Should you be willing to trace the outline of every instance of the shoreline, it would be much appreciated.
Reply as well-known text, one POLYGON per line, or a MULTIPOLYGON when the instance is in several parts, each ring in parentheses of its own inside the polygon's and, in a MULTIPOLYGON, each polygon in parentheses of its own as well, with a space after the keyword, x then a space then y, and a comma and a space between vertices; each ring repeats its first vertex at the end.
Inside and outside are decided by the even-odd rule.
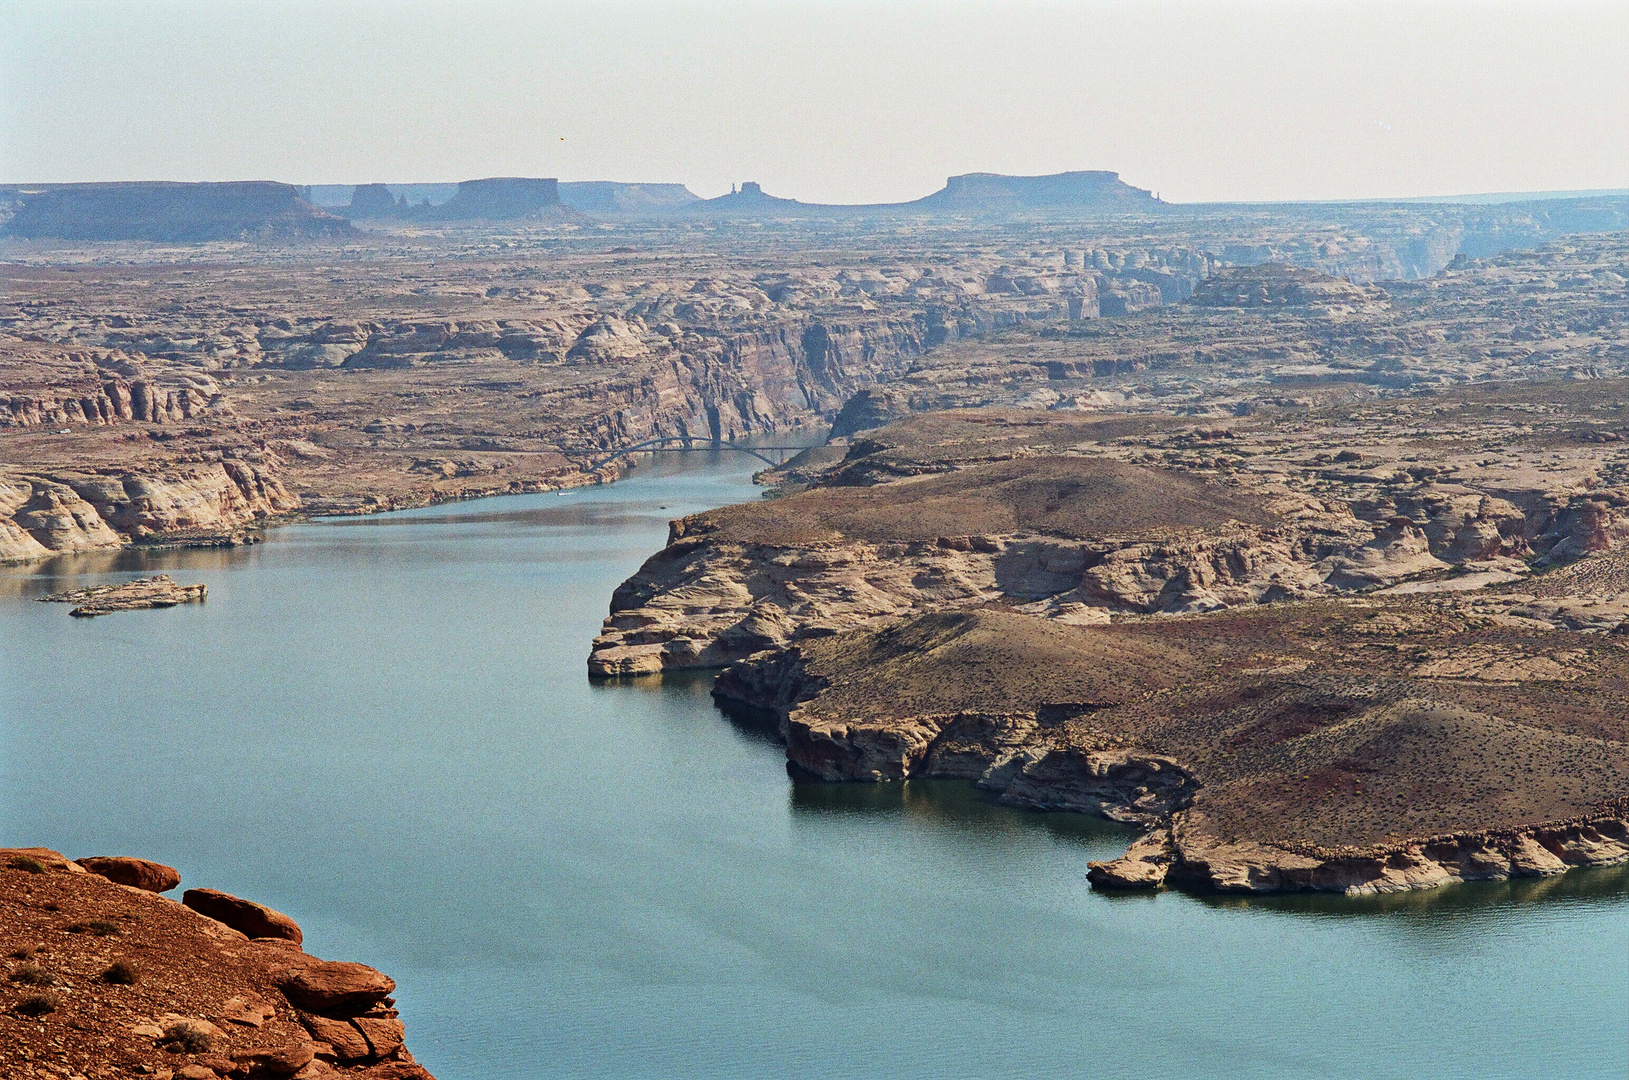
MULTIPOLYGON (((1409 836, 1377 845, 1293 846, 1259 842, 1226 842, 1188 827, 1186 805, 1151 813, 1135 800, 1148 789, 1142 773, 1115 788, 1114 769, 1139 765, 1136 756, 1094 763, 1093 774, 1110 778, 1110 787, 1097 789, 1094 805, 1059 803, 1053 786, 1043 783, 1019 793, 990 780, 1007 764, 999 760, 981 774, 954 767, 946 771, 908 769, 901 775, 835 777, 817 767, 804 747, 811 737, 811 725, 798 719, 797 708, 778 707, 744 687, 741 669, 751 662, 719 670, 713 692, 715 703, 733 719, 774 734, 787 751, 788 770, 809 783, 892 783, 920 779, 967 781, 998 804, 1042 812, 1068 812, 1146 828, 1118 858, 1088 862, 1087 877, 1095 890, 1125 892, 1171 887, 1198 894, 1266 894, 1333 893, 1355 896, 1434 888, 1447 885, 1556 875, 1575 869, 1598 869, 1629 863, 1629 797, 1602 812, 1520 826, 1409 836)), ((1186 772, 1178 762, 1163 759, 1166 768, 1186 772)), ((774 666, 772 653, 752 658, 774 666)), ((858 727, 849 726, 845 742, 859 735, 858 727)), ((894 748, 887 734, 879 733, 886 742, 885 755, 894 748)))
MULTIPOLYGON (((638 468, 625 458, 594 471, 582 470, 568 476, 534 480, 510 480, 494 487, 467 487, 454 491, 432 489, 400 495, 371 494, 357 500, 342 500, 335 496, 289 496, 303 503, 310 499, 316 506, 272 511, 217 530, 181 527, 134 538, 105 526, 120 542, 63 550, 47 550, 38 554, 0 558, 0 568, 24 567, 63 557, 136 551, 194 550, 248 546, 263 542, 260 534, 269 529, 329 518, 367 517, 372 515, 500 497, 551 493, 607 486, 629 478, 638 468)), ((805 435, 822 435, 830 429, 829 421, 818 424, 794 426, 780 432, 769 432, 735 441, 750 448, 759 439, 769 438, 798 440, 805 435)), ((732 452, 731 447, 712 447, 694 452, 732 452)), ((810 447, 822 445, 824 440, 810 443, 810 447)), ((0 519, 0 527, 10 523, 0 519)), ((0 530, 0 541, 7 538, 0 530)))

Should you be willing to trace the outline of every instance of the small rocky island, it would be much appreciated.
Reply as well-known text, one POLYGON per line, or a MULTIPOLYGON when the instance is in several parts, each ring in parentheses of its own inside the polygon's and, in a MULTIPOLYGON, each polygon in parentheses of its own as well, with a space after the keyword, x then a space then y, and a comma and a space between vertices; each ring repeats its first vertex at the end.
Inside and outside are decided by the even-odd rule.
POLYGON ((275 1079, 434 1080, 404 1046, 405 1030, 393 1003, 394 980, 364 964, 320 960, 301 949, 302 932, 293 919, 262 905, 211 889, 188 889, 179 903, 160 895, 181 883, 172 867, 133 857, 93 857, 74 861, 45 848, 0 849, 0 961, 6 975, 0 999, 0 1076, 19 1077, 74 1076, 92 1078, 136 1075, 166 1080, 275 1079))
POLYGON ((168 575, 160 574, 117 584, 92 586, 49 594, 38 598, 42 602, 71 603, 77 605, 68 613, 75 617, 95 617, 121 611, 172 607, 186 603, 203 603, 207 595, 207 588, 204 584, 180 585, 168 575))

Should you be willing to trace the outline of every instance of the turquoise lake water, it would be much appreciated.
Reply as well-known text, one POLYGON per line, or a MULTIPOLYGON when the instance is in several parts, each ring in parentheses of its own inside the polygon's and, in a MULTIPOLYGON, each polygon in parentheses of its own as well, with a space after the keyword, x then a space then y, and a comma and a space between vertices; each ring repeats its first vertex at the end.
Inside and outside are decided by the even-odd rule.
POLYGON ((278 528, 252 549, 89 556, 0 574, 0 845, 41 844, 75 855, 136 853, 178 866, 187 885, 222 888, 293 914, 317 956, 367 961, 396 977, 411 1048, 439 1078, 1223 1078, 1468 1077, 1624 1078, 1629 1060, 1629 867, 1369 899, 1094 895, 1085 883, 1086 860, 1119 854, 1131 834, 1086 818, 1005 811, 961 784, 807 785, 789 780, 780 747, 715 710, 705 676, 590 685, 583 663, 613 588, 662 543, 670 516, 753 496, 750 459, 727 457, 647 469, 613 487, 278 528), (207 605, 77 620, 33 594, 160 570, 210 586, 207 605))

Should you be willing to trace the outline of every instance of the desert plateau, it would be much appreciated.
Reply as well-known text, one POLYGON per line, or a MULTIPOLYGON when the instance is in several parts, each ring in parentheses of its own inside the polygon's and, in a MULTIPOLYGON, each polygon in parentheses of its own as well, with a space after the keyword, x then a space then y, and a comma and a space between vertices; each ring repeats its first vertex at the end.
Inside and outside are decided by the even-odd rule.
POLYGON ((0 1073, 5 1080, 684 1080, 1149 1077, 1619 1077, 1629 1031, 1629 137, 1623 13, 1609 5, 911 5, 719 4, 73 5, 44 1, 0 14, 10 71, 0 90, 0 1073))

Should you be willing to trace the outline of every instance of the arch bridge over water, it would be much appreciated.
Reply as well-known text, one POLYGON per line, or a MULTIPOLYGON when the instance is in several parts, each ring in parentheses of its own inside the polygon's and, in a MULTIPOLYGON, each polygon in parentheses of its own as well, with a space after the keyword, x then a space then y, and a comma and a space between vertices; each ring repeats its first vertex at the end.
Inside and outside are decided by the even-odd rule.
POLYGON ((649 439, 617 451, 592 464, 590 471, 596 471, 630 454, 646 452, 679 452, 699 450, 722 449, 732 450, 752 455, 772 467, 777 467, 791 456, 808 448, 804 446, 768 446, 750 447, 728 440, 708 437, 690 436, 672 436, 649 439), (785 454, 779 461, 759 451, 775 451, 785 454))

